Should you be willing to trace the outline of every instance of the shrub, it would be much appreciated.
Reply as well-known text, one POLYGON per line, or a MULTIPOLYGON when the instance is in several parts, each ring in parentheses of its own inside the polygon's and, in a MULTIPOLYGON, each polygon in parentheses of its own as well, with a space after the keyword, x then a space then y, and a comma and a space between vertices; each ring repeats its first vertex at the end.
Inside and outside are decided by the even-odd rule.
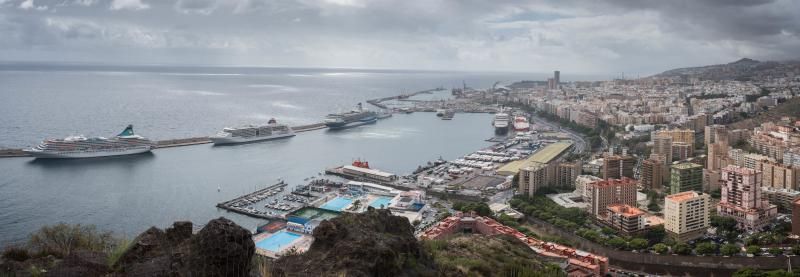
POLYGON ((691 254, 691 250, 692 250, 690 246, 684 243, 678 243, 674 246, 673 251, 676 254, 683 255, 687 255, 691 254))
POLYGON ((647 248, 648 245, 648 241, 644 239, 638 238, 634 238, 636 239, 632 239, 628 244, 631 249, 639 250, 647 248))
POLYGON ((30 254, 29 253, 26 249, 17 247, 8 247, 3 251, 2 255, 3 259, 7 260, 11 260, 20 262, 28 260, 30 258, 30 254))
POLYGON ((106 251, 110 250, 117 243, 110 232, 101 233, 97 231, 95 227, 91 225, 70 225, 63 223, 51 226, 45 226, 36 232, 32 234, 29 241, 32 248, 44 254, 50 254, 59 257, 65 257, 75 250, 106 251))
POLYGON ((718 246, 716 244, 709 242, 704 242, 696 245, 695 250, 696 253, 700 255, 708 255, 715 254, 718 246))
POLYGON ((761 253, 761 249, 759 246, 755 245, 751 245, 746 248, 746 253, 754 255, 757 255, 761 253))

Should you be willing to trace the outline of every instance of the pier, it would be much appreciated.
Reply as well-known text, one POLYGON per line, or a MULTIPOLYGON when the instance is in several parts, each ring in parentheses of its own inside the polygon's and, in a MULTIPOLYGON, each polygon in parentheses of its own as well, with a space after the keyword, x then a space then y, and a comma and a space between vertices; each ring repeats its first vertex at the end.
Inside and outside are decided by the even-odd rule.
POLYGON ((277 189, 283 190, 288 184, 282 181, 278 183, 248 194, 243 195, 228 201, 216 204, 216 207, 232 212, 252 217, 271 220, 284 218, 282 216, 275 214, 271 215, 254 209, 250 206, 268 197, 262 197, 266 195, 272 196, 278 193, 270 193, 277 189))

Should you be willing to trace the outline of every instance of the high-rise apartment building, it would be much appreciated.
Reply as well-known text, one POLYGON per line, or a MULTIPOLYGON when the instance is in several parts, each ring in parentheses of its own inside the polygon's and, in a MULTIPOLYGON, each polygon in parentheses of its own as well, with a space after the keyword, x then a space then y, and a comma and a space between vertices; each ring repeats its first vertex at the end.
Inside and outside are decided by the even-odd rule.
POLYGON ((762 180, 763 186, 767 187, 780 188, 794 190, 798 190, 798 178, 799 172, 798 168, 775 162, 771 160, 761 160, 756 167, 756 169, 761 171, 763 175, 762 180))
POLYGON ((560 87, 560 71, 554 71, 554 78, 553 76, 554 84, 554 89, 559 89, 560 87))
POLYGON ((589 184, 589 197, 588 201, 590 204, 590 213, 596 216, 604 215, 607 210, 607 207, 612 204, 625 204, 636 207, 636 198, 637 184, 636 180, 628 178, 622 178, 620 179, 608 179, 595 182, 589 184))
POLYGON ((533 196, 537 190, 543 187, 547 186, 548 180, 547 175, 547 164, 539 163, 532 163, 528 166, 520 169, 519 174, 518 184, 519 188, 519 192, 529 196, 533 196))
POLYGON ((651 139, 653 142, 653 148, 651 152, 652 154, 656 154, 661 155, 666 158, 666 164, 670 164, 673 160, 672 155, 672 141, 673 143, 672 137, 665 135, 656 135, 651 139))
POLYGON ((693 191, 689 191, 665 196, 664 221, 664 226, 667 233, 680 241, 688 241, 702 236, 708 228, 710 223, 710 195, 693 191))
POLYGON ((703 168, 701 165, 693 163, 682 163, 671 166, 670 185, 669 194, 676 194, 680 192, 691 191, 695 191, 702 192, 703 176, 703 168))
POLYGON ((762 199, 762 189, 761 191, 762 176, 761 172, 753 169, 735 166, 728 166, 722 169, 721 179, 722 185, 722 197, 717 206, 718 215, 733 217, 737 222, 737 226, 741 229, 749 231, 756 231, 761 229, 776 218, 777 214, 777 206, 769 203, 766 199, 762 199))
POLYGON ((661 190, 663 183, 663 164, 661 161, 654 159, 647 159, 642 162, 641 175, 640 181, 643 187, 648 190, 661 190))
POLYGON ((668 136, 672 138, 672 143, 680 142, 690 144, 693 148, 695 143, 694 130, 688 129, 672 129, 670 130, 660 130, 655 132, 655 136, 668 136))
POLYGON ((633 178, 636 161, 632 156, 624 155, 612 155, 604 158, 602 172, 603 179, 616 179, 624 177, 633 178))

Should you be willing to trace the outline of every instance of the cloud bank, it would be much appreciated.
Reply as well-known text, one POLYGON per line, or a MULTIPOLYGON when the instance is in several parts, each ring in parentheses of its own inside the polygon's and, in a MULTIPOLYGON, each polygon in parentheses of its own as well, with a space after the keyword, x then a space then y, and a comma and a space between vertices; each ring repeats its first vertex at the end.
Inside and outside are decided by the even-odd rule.
POLYGON ((345 67, 468 70, 496 70, 546 72, 556 69, 566 72, 607 74, 617 72, 649 74, 676 67, 730 62, 743 57, 765 60, 797 59, 800 46, 800 0, 681 0, 669 1, 647 0, 564 1, 394 0, 373 1, 367 0, 0 0, 0 60, 27 61, 233 65, 312 67, 345 67))

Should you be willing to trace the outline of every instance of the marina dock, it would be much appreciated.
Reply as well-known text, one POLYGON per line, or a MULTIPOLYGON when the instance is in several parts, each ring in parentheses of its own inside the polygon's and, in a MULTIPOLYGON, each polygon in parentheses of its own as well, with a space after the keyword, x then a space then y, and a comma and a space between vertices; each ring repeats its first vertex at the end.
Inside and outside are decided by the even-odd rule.
POLYGON ((216 207, 232 212, 252 217, 271 220, 278 219, 284 219, 283 217, 277 214, 272 215, 257 211, 251 208, 250 206, 261 200, 266 199, 263 195, 271 195, 270 192, 277 189, 282 189, 288 185, 287 183, 283 182, 278 183, 248 194, 243 195, 228 201, 216 204, 216 207))

